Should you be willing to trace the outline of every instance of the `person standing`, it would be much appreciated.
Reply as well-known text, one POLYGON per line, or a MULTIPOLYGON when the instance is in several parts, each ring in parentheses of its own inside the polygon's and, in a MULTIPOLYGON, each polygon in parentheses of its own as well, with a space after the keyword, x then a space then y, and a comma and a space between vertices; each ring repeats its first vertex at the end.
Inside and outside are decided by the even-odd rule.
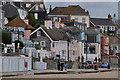
POLYGON ((61 71, 63 71, 64 63, 65 62, 61 62, 61 71))
POLYGON ((67 70, 68 66, 67 62, 64 63, 65 70, 67 70))
POLYGON ((61 64, 60 66, 60 61, 58 61, 57 64, 58 70, 62 70, 60 68, 61 64))

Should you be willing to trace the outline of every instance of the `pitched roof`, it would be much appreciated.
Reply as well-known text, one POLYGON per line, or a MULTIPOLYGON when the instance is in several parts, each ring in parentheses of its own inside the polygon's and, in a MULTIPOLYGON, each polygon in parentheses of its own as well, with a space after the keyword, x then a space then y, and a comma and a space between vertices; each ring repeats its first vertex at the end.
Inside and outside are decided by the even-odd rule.
POLYGON ((32 29, 36 29, 30 25, 25 23, 20 17, 17 17, 11 21, 4 26, 16 27, 20 27, 32 29))
POLYGON ((90 14, 86 12, 84 8, 83 10, 79 5, 71 5, 67 7, 56 7, 48 14, 51 15, 88 15, 90 14))
POLYGON ((67 41, 68 39, 68 37, 65 31, 62 29, 55 28, 55 27, 47 29, 45 26, 43 26, 38 28, 29 35, 31 35, 38 31, 38 30, 43 29, 47 34, 50 38, 51 39, 54 41, 60 41, 58 40, 67 41))
POLYGON ((114 26, 113 22, 111 21, 107 18, 90 18, 90 21, 95 25, 107 25, 114 26))
POLYGON ((88 34, 98 34, 97 30, 96 32, 94 28, 89 28, 85 31, 87 35, 88 34))
POLYGON ((66 40, 64 41, 68 40, 68 37, 64 30, 62 29, 55 28, 55 27, 51 29, 46 29, 48 28, 44 27, 43 28, 46 32, 52 39, 52 40, 57 41, 62 40, 66 40))
POLYGON ((9 18, 12 17, 18 16, 19 14, 17 10, 17 7, 12 4, 5 4, 7 5, 3 5, 2 8, 5 12, 5 17, 9 18))
POLYGON ((31 2, 27 1, 29 2, 23 2, 21 3, 23 8, 27 10, 28 11, 32 8, 37 4, 40 5, 38 4, 43 4, 43 2, 31 2), (30 6, 28 7, 26 7, 26 4, 30 4, 30 6))
POLYGON ((45 7, 43 3, 43 9, 40 5, 40 3, 36 3, 29 11, 30 12, 41 12, 46 11, 45 8, 45 7), (38 10, 36 10, 36 7, 38 7, 38 10))

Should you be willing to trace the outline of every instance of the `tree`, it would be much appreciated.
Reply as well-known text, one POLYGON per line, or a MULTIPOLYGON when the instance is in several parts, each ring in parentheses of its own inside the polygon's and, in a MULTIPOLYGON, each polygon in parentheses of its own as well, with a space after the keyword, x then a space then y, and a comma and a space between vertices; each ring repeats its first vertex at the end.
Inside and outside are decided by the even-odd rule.
POLYGON ((23 42, 18 40, 16 40, 15 42, 14 40, 16 50, 18 46, 18 42, 19 44, 19 49, 22 49, 24 46, 23 42))
POLYGON ((27 15, 27 17, 29 20, 30 25, 34 26, 36 22, 34 14, 30 13, 27 15))
POLYGON ((37 21, 35 26, 33 27, 37 28, 41 26, 42 25, 44 25, 44 21, 37 21))
POLYGON ((11 44, 12 42, 12 38, 11 33, 3 31, 2 32, 2 43, 7 44, 11 44))

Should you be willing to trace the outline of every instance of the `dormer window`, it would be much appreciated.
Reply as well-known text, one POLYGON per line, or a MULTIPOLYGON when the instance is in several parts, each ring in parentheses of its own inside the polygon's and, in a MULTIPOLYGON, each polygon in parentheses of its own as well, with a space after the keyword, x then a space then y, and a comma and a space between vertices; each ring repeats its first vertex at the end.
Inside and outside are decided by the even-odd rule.
POLYGON ((40 4, 40 6, 43 10, 44 7, 43 4, 40 4))
POLYGON ((36 5, 35 10, 38 10, 38 6, 37 7, 36 5))
POLYGON ((31 4, 26 4, 26 8, 27 8, 31 7, 31 4))
POLYGON ((37 20, 38 18, 38 13, 33 14, 35 15, 35 19, 37 20))
POLYGON ((115 31, 115 27, 111 26, 109 28, 110 31, 115 31))

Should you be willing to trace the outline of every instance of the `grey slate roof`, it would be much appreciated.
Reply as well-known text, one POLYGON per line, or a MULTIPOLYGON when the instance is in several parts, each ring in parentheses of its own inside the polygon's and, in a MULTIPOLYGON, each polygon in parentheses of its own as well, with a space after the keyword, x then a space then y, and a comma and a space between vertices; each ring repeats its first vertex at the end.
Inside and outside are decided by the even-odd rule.
POLYGON ((98 32, 93 28, 89 28, 85 31, 86 33, 87 34, 98 34, 98 32))
POLYGON ((47 29, 46 27, 42 27, 51 38, 52 40, 57 41, 62 40, 67 41, 68 39, 68 37, 65 31, 62 29, 55 28, 55 27, 51 29, 52 28, 47 29))
POLYGON ((7 5, 3 5, 2 8, 5 12, 5 17, 9 18, 10 17, 14 17, 19 15, 18 10, 17 12, 17 7, 13 6, 15 5, 9 4, 5 4, 7 5))
POLYGON ((40 6, 40 4, 36 3, 35 7, 34 5, 33 8, 31 8, 29 12, 41 12, 45 11, 45 5, 42 9, 40 6), (35 9, 36 6, 38 6, 38 10, 35 9))
POLYGON ((90 18, 90 21, 95 25, 107 25, 114 26, 113 22, 111 21, 107 18, 90 18))
POLYGON ((64 7, 56 7, 47 15, 88 15, 90 14, 86 12, 84 8, 83 10, 79 5, 70 5, 72 6, 64 7))

